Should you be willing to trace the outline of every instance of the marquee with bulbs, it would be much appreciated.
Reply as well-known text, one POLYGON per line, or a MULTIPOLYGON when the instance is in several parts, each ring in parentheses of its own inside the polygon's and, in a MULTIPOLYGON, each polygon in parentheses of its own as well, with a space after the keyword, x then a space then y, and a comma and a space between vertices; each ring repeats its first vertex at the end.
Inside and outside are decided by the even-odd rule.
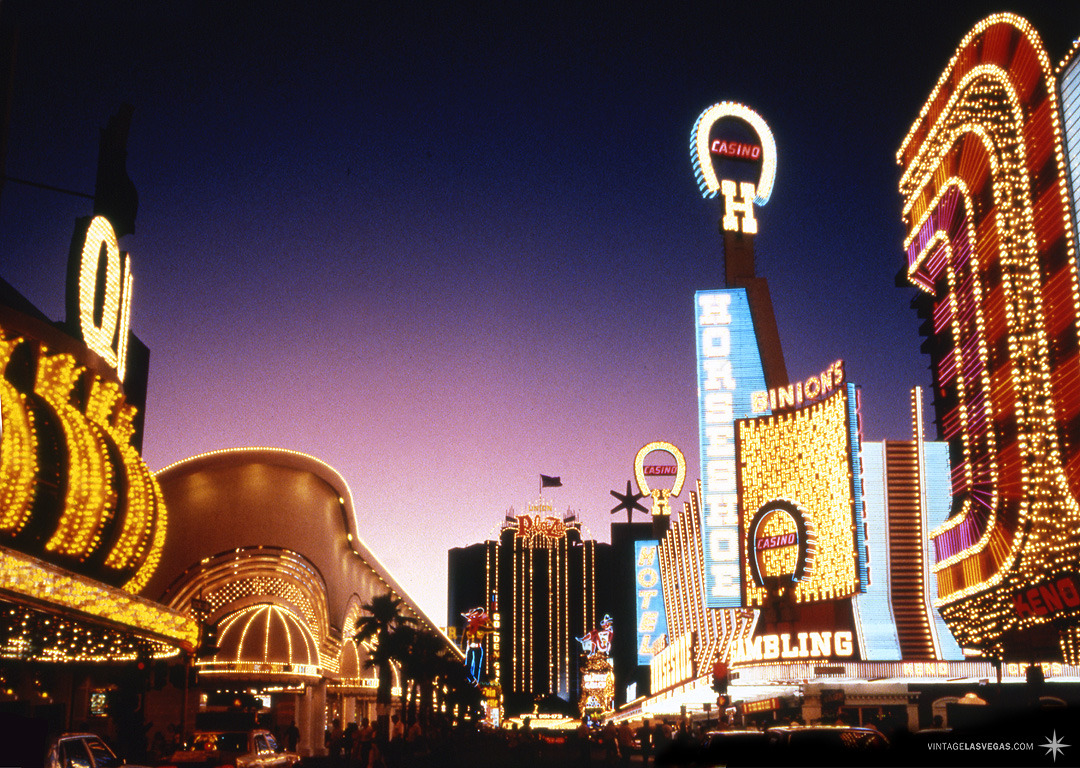
POLYGON ((999 13, 977 24, 962 41, 899 149, 908 280, 922 292, 916 302, 932 362, 936 416, 942 439, 948 440, 953 476, 953 510, 948 520, 931 533, 937 557, 938 608, 962 647, 996 658, 1012 658, 1020 654, 1057 653, 1069 664, 1080 662, 1080 599, 1074 597, 1075 575, 1080 569, 1080 431, 1080 295, 1058 79, 1037 32, 1024 18, 999 13))
POLYGON ((137 408, 125 399, 124 382, 128 348, 132 278, 128 256, 120 252, 111 224, 101 215, 78 221, 71 250, 67 328, 21 309, 0 305, 0 560, 0 598, 5 632, 0 657, 59 662, 135 658, 141 647, 160 657, 195 648, 200 627, 193 620, 137 595, 157 567, 165 535, 166 511, 159 485, 136 449, 137 408))

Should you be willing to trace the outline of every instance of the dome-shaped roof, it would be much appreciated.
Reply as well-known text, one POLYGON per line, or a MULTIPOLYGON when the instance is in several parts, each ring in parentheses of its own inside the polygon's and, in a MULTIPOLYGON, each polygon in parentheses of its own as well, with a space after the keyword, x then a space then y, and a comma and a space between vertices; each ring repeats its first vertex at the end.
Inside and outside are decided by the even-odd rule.
POLYGON ((318 648, 312 632, 301 618, 282 606, 269 603, 259 603, 247 606, 225 616, 217 624, 217 651, 211 659, 198 663, 200 673, 222 675, 232 677, 288 677, 315 678, 321 674, 318 648))

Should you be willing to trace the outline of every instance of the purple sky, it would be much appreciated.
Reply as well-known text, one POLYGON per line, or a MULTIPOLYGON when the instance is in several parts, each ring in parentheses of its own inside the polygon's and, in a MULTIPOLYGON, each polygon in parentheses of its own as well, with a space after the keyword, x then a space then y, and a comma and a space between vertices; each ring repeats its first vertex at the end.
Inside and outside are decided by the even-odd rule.
MULTIPOLYGON (((908 439, 908 389, 930 381, 907 291, 893 286, 903 261, 896 149, 962 36, 991 9, 1016 7, 1038 26, 1056 64, 1080 29, 1080 6, 1054 3, 850 3, 690 3, 658 12, 582 10, 577 3, 476 5, 434 11, 427 3, 401 3, 390 17, 370 3, 166 3, 4 2, 3 11, 21 21, 7 164, 11 176, 93 192, 98 132, 122 101, 135 105, 127 168, 141 195, 136 232, 120 243, 134 258, 133 330, 152 350, 144 457, 153 470, 205 451, 253 444, 311 453, 337 469, 351 486, 364 540, 436 622, 445 620, 446 550, 490 537, 510 507, 520 511, 539 494, 539 473, 562 476, 564 487, 544 493, 559 510, 575 509, 595 537, 607 541, 612 489, 624 489, 638 448, 654 440, 670 440, 688 456, 690 488, 699 475, 694 366, 693 292, 721 286, 716 206, 698 195, 687 149, 696 115, 716 100, 742 101, 761 113, 776 135, 779 162, 774 195, 759 213, 758 271, 769 279, 790 376, 804 379, 843 357, 849 379, 862 384, 865 439, 908 439)), ((90 213, 88 200, 7 184, 0 197, 0 274, 54 319, 63 316, 65 262, 75 217, 90 213)))

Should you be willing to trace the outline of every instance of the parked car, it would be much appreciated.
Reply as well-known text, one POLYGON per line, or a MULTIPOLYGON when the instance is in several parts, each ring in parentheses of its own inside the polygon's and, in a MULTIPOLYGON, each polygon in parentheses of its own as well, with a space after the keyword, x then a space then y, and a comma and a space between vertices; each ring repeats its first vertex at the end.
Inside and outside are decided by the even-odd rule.
POLYGON ((695 762, 700 765, 749 765, 760 763, 763 758, 767 745, 767 736, 764 731, 756 730, 724 730, 705 733, 695 762))
POLYGON ((176 768, 193 768, 205 766, 237 768, 290 768, 301 758, 297 753, 279 750, 274 735, 265 730, 245 731, 196 731, 190 745, 174 753, 167 762, 176 768))
POLYGON ((60 736, 53 742, 47 754, 45 764, 46 768, 117 768, 121 766, 136 768, 127 764, 122 758, 118 757, 108 745, 98 736, 92 733, 68 733, 60 736))
POLYGON ((766 732, 770 755, 782 760, 797 758, 801 764, 838 765, 855 763, 862 764, 888 749, 889 743, 885 736, 875 729, 867 727, 818 725, 820 726, 785 726, 769 728, 766 732))

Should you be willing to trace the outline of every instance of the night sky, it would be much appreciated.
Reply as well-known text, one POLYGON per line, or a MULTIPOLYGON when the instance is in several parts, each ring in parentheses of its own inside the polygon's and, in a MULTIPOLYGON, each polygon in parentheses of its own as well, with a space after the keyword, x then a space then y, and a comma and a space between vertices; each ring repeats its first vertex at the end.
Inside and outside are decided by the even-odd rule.
MULTIPOLYGON (((3 2, 2 11, 20 24, 6 170, 10 176, 93 193, 99 131, 123 101, 135 106, 126 165, 141 197, 135 233, 120 242, 134 260, 133 332, 152 350, 143 457, 153 470, 206 451, 239 446, 278 446, 311 454, 336 468, 352 488, 362 538, 437 623, 446 617, 446 550, 492 537, 509 508, 521 513, 539 495, 539 473, 562 476, 563 488, 545 489, 544 500, 578 513, 593 536, 608 541, 612 489, 624 489, 640 446, 667 439, 686 452, 690 487, 699 477, 693 318, 694 290, 723 287, 717 203, 700 198, 687 150, 697 114, 716 101, 737 100, 760 112, 777 138, 778 166, 774 196, 758 214, 757 271, 769 279, 789 375, 806 379, 842 357, 849 379, 862 385, 864 439, 909 439, 909 389, 930 380, 907 290, 893 285, 903 261, 896 150, 964 33, 993 10, 1016 9, 1037 25, 1056 65, 1080 30, 1080 3, 691 3, 590 10, 577 4, 363 3, 148 2, 3 2)), ((65 266, 75 218, 92 212, 85 199, 7 183, 0 194, 0 275, 53 319, 63 318, 65 266)))

